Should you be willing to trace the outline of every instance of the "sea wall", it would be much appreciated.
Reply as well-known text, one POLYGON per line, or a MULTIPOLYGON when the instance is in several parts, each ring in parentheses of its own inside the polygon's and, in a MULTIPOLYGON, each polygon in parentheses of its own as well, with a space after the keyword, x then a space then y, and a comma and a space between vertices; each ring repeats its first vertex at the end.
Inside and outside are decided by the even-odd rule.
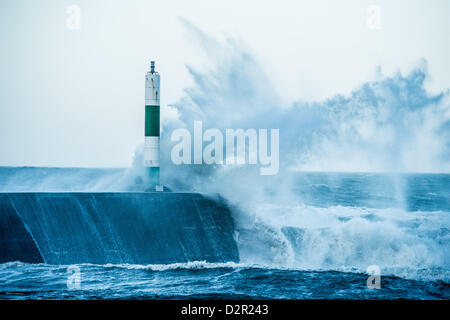
POLYGON ((106 263, 159 264, 194 261, 222 262, 239 260, 238 250, 234 237, 234 224, 230 211, 225 203, 196 193, 141 193, 127 192, 103 193, 51 192, 53 193, 0 193, 0 261, 44 262, 49 264, 106 263))

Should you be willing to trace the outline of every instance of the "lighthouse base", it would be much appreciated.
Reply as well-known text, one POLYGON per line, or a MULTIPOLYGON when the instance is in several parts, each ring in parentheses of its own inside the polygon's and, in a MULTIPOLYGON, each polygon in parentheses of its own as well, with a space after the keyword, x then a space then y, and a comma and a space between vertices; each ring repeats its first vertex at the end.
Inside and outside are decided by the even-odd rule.
POLYGON ((160 186, 160 167, 146 167, 146 173, 145 182, 146 184, 154 189, 156 186, 160 186))

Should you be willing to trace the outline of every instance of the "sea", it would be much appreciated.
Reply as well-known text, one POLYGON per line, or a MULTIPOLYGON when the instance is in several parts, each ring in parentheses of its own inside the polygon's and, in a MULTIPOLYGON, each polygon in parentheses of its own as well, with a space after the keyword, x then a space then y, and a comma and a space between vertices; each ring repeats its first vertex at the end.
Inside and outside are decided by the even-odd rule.
MULTIPOLYGON (((247 220, 244 227, 240 227, 241 212, 235 215, 237 230, 236 240, 238 245, 240 260, 236 262, 210 263, 203 261, 191 261, 182 263, 142 265, 130 264, 87 264, 69 265, 32 264, 15 261, 0 264, 0 299, 357 299, 450 299, 450 174, 314 173, 295 173, 291 193, 297 196, 297 201, 288 205, 279 203, 263 204, 253 210, 252 216, 258 215, 253 229, 247 220)), ((0 192, 42 190, 49 187, 54 180, 50 176, 75 176, 80 178, 65 191, 86 184, 86 176, 91 180, 107 175, 119 175, 122 169, 107 170, 95 169, 60 169, 4 168, 0 169, 0 192), (47 177, 46 187, 28 183, 30 177, 47 177)))

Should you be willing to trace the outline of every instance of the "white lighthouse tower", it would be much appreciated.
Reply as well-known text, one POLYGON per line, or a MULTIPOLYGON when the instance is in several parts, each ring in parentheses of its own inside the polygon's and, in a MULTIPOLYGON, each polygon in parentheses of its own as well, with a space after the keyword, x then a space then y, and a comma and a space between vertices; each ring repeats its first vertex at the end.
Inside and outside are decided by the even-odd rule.
POLYGON ((160 187, 160 77, 159 73, 155 71, 155 62, 151 61, 150 71, 146 73, 145 80, 145 132, 144 155, 144 164, 146 171, 146 181, 151 188, 156 188, 157 191, 161 191, 162 187, 160 187))

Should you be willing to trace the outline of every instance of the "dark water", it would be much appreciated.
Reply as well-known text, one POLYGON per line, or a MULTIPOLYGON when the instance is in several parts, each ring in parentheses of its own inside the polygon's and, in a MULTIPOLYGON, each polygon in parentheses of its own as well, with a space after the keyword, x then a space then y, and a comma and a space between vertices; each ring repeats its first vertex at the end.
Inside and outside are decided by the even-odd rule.
MULTIPOLYGON (((243 227, 237 220, 238 244, 241 263, 212 264, 203 262, 165 265, 80 265, 76 266, 14 263, 0 264, 0 299, 183 299, 187 298, 232 299, 236 298, 267 299, 450 299, 450 175, 436 174, 386 175, 372 174, 335 174, 309 173, 297 175, 293 189, 298 201, 297 205, 263 204, 255 210, 261 215, 260 226, 253 228, 243 227), (381 272, 381 289, 371 289, 367 287, 368 274, 366 268, 371 265, 377 265, 381 272)), ((2 191, 9 190, 14 180, 4 181, 2 191)), ((25 178, 20 188, 28 189, 25 178)), ((80 186, 83 180, 76 172, 80 186)))
POLYGON ((329 174, 317 173, 298 174, 298 182, 295 191, 306 204, 324 207, 339 205, 355 207, 382 208, 397 208, 401 207, 410 212, 419 211, 450 211, 450 175, 438 174, 414 174, 394 175, 363 173, 356 174, 340 173, 329 174))
POLYGON ((126 265, 118 266, 80 265, 80 284, 79 288, 67 284, 67 266, 27 265, 18 263, 10 263, 1 265, 2 284, 0 292, 0 298, 6 299, 168 299, 324 299, 450 299, 450 285, 442 281, 426 281, 406 280, 398 277, 384 276, 381 280, 381 289, 368 289, 366 285, 367 275, 348 272, 326 271, 302 271, 262 268, 230 264, 214 265, 202 263, 171 265, 165 267, 126 265))

